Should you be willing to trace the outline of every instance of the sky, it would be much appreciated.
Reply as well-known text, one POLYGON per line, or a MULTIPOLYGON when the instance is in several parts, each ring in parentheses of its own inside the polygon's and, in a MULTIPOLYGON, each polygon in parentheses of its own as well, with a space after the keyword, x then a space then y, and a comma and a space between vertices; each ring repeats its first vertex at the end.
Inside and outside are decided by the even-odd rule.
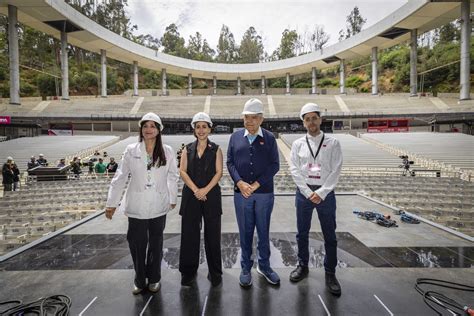
POLYGON ((408 1, 406 0, 305 0, 272 0, 233 0, 197 0, 193 1, 175 0, 128 0, 127 11, 131 18, 131 23, 138 26, 137 34, 150 34, 160 39, 169 24, 174 23, 178 26, 178 30, 187 43, 190 35, 200 32, 214 50, 216 49, 220 31, 223 24, 227 25, 233 34, 238 45, 244 33, 250 26, 254 26, 258 34, 262 36, 265 51, 270 54, 279 46, 282 32, 286 29, 294 29, 301 33, 312 30, 315 24, 323 25, 326 32, 330 34, 329 45, 337 42, 339 30, 345 29, 346 17, 354 7, 358 6, 362 17, 367 19, 364 29, 374 24, 390 14, 408 1))

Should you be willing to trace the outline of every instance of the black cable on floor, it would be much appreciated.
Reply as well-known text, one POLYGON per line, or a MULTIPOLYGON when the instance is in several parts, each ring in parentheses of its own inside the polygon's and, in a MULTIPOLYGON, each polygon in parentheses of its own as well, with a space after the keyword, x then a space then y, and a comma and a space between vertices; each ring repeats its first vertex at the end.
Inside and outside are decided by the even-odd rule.
POLYGON ((69 315, 71 305, 71 301, 70 297, 63 295, 53 295, 53 296, 42 298, 32 302, 23 304, 20 300, 15 300, 0 302, 0 306, 5 305, 16 303, 17 305, 6 310, 0 312, 0 316, 9 316, 29 314, 37 315, 42 316, 64 316, 69 315))
POLYGON ((415 288, 423 297, 424 301, 428 307, 437 313, 437 315, 444 315, 440 312, 441 308, 444 311, 450 311, 458 315, 467 315, 472 316, 474 315, 474 311, 473 307, 466 306, 452 299, 441 293, 434 291, 426 291, 426 292, 422 289, 421 285, 428 285, 451 289, 455 290, 464 291, 474 292, 474 287, 468 285, 435 279, 425 278, 418 278, 416 281, 415 288))

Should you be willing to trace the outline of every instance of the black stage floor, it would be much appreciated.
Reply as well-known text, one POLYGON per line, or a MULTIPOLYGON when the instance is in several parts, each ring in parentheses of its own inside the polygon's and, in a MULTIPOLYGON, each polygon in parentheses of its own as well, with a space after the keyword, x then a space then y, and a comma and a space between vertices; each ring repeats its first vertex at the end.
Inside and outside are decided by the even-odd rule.
MULTIPOLYGON (((353 207, 389 212, 387 207, 360 196, 338 196, 338 265, 337 274, 342 287, 342 297, 335 298, 325 290, 323 268, 324 248, 317 215, 313 217, 310 239, 310 273, 308 278, 296 284, 289 282, 289 274, 297 264, 295 232, 294 196, 278 196, 276 200, 271 227, 271 265, 281 277, 281 286, 271 286, 253 269, 253 285, 249 290, 239 287, 240 261, 239 241, 231 197, 222 198, 224 207, 222 242, 223 284, 213 288, 207 278, 207 267, 203 248, 201 252, 201 264, 196 283, 190 287, 181 287, 179 270, 180 218, 176 210, 168 214, 162 265, 162 288, 154 295, 148 292, 138 295, 131 295, 134 274, 125 233, 128 220, 120 214, 111 221, 106 221, 102 215, 59 235, 55 236, 0 263, 0 301, 17 299, 27 302, 58 294, 68 295, 72 301, 71 315, 307 315, 434 315, 414 287, 417 278, 434 278, 472 285, 474 281, 474 245, 467 240, 425 223, 414 225, 402 223, 396 228, 385 228, 358 218, 352 212, 353 207)), ((474 294, 467 292, 439 289, 443 293, 456 300, 470 306, 474 306, 474 294)))

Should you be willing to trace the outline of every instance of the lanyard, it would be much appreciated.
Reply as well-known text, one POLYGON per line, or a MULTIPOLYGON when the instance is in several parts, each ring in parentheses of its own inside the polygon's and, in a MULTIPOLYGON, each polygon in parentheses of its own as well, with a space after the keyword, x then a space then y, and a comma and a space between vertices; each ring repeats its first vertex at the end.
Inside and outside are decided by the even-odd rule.
POLYGON ((146 188, 151 187, 152 185, 151 181, 152 179, 152 174, 151 174, 153 163, 153 159, 152 155, 151 157, 147 154, 146 153, 146 157, 147 177, 147 181, 146 188))
POLYGON ((325 137, 324 133, 322 137, 322 138, 319 144, 316 154, 314 154, 312 149, 309 143, 307 135, 306 136, 306 142, 309 149, 312 157, 313 157, 314 161, 315 161, 319 153, 325 137))

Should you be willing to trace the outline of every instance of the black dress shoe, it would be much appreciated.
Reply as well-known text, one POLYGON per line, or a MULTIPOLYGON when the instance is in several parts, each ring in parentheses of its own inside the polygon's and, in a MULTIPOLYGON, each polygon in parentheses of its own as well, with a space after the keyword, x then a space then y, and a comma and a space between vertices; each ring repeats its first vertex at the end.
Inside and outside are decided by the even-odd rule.
POLYGON ((194 281, 196 277, 196 273, 192 274, 182 274, 181 285, 184 286, 190 286, 194 281))
POLYGON ((215 275, 211 276, 211 274, 208 274, 207 277, 208 279, 214 287, 220 285, 222 282, 222 276, 220 275, 215 275))
POLYGON ((335 273, 328 273, 326 272, 325 276, 326 282, 326 286, 329 292, 334 295, 336 296, 340 296, 341 294, 341 287, 336 277, 335 273))
POLYGON ((303 279, 307 277, 309 270, 307 266, 302 266, 298 265, 296 269, 291 272, 290 277, 290 281, 295 282, 301 281, 303 279))

